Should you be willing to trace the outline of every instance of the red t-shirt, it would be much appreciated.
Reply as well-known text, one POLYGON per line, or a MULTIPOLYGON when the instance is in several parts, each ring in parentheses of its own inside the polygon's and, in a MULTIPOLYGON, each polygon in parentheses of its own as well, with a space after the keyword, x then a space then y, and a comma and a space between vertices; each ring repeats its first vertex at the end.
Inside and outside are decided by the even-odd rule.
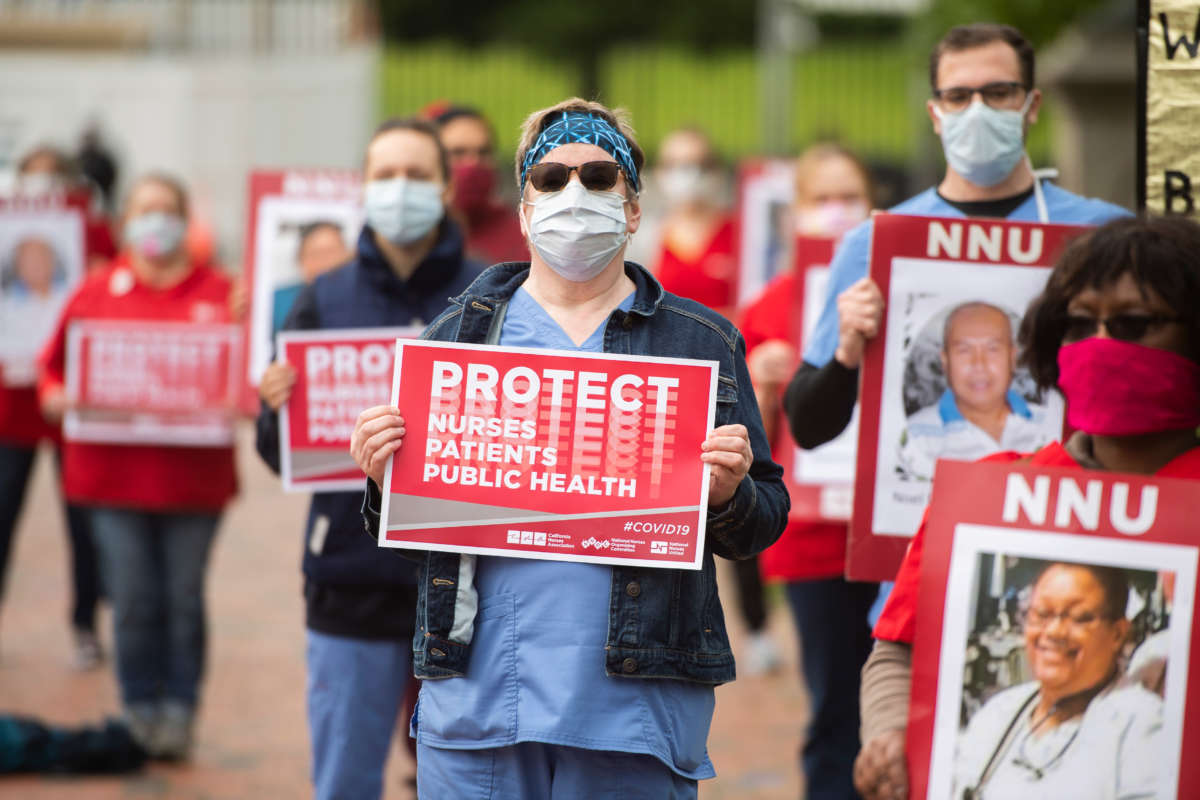
POLYGON ((664 235, 655 271, 656 277, 667 291, 695 301, 720 312, 733 307, 736 272, 736 259, 734 247, 734 224, 731 216, 719 223, 706 246, 693 258, 686 258, 671 248, 668 239, 664 235))
MULTIPOLYGON (((895 584, 874 630, 874 638, 911 644, 915 635, 921 565, 928 511, 911 543, 895 579, 895 584)), ((1074 467, 1083 469, 1059 443, 1052 443, 1031 455, 1009 452, 994 454, 983 461, 1010 462, 1027 459, 1031 465, 1055 467, 1074 467)), ((1194 448, 1172 460, 1155 474, 1162 477, 1193 479, 1200 478, 1200 448, 1194 448)))
MULTIPOLYGON (((790 518, 779 540, 758 557, 763 578, 790 581, 833 577, 844 573, 846 552, 847 526, 843 523, 812 522, 790 518)), ((756 347, 769 340, 778 339, 790 342, 796 342, 794 315, 798 313, 796 306, 796 274, 789 271, 775 278, 754 301, 743 310, 739 326, 745 340, 748 358, 756 347)), ((787 423, 781 411, 772 448, 773 460, 783 465, 786 477, 793 463, 793 447, 787 423)))
MULTIPOLYGON (((124 507, 155 511, 219 511, 237 491, 232 447, 195 447, 69 442, 63 444, 63 483, 66 499, 77 504, 124 507)), ((40 356, 39 395, 61 387, 65 380, 66 332, 70 321, 85 319, 114 319, 221 323, 230 321, 228 301, 232 281, 213 267, 198 266, 176 286, 158 290, 139 281, 123 256, 107 268, 89 276, 67 303, 55 331, 40 356)))

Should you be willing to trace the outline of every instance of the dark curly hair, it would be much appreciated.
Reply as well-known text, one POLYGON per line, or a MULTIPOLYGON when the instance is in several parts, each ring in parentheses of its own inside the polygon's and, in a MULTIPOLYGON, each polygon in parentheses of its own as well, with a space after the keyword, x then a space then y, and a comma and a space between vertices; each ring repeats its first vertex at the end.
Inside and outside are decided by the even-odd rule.
POLYGON ((1150 289, 1167 303, 1185 326, 1193 360, 1200 360, 1200 225, 1182 217, 1141 217, 1115 220, 1086 233, 1074 240, 1059 258, 1042 293, 1032 301, 1022 321, 1019 334, 1022 364, 1028 368, 1041 392, 1056 387, 1059 375, 1057 356, 1063 342, 1068 304, 1077 295, 1088 288, 1099 289, 1112 285, 1127 273, 1132 276, 1146 297, 1150 289))

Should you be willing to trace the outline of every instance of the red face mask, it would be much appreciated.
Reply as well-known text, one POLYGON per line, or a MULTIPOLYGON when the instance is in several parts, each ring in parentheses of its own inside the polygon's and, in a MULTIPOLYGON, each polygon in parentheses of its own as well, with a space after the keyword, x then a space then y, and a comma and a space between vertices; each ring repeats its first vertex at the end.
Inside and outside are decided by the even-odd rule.
POLYGON ((1061 347, 1057 358, 1060 374, 1058 384, 1066 400, 1068 424, 1089 434, 1109 436, 1136 435, 1200 427, 1200 364, 1173 352, 1120 340, 1093 337, 1061 347))
POLYGON ((487 207, 494 189, 496 179, 495 170, 489 166, 477 163, 455 165, 452 171, 452 182, 454 190, 454 206, 469 216, 479 212, 487 207))

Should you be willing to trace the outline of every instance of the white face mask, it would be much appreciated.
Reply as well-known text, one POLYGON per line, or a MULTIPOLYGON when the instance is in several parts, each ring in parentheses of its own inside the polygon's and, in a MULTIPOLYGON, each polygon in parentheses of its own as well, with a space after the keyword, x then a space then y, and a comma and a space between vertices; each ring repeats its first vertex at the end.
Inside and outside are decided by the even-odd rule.
POLYGON ((1020 110, 996 110, 977 100, 963 111, 947 113, 934 105, 933 109, 941 124, 941 136, 946 160, 957 173, 973 184, 985 187, 995 186, 1009 176, 1024 154, 1024 119, 1032 100, 1031 93, 1020 110))
POLYGON ((433 182, 403 178, 370 181, 366 184, 364 196, 364 209, 367 222, 372 229, 393 244, 404 245, 418 240, 430 232, 443 216, 442 185, 433 182))
POLYGON ((531 201, 522 201, 534 207, 528 223, 528 235, 531 244, 541 259, 557 273, 568 280, 585 282, 599 275, 627 241, 627 221, 624 208, 625 197, 615 192, 586 190, 577 180, 572 180, 560 191, 544 194, 531 201))
POLYGON ((131 218, 125 223, 123 234, 126 244, 147 259, 155 259, 174 253, 181 247, 186 231, 186 222, 177 215, 159 212, 150 212, 131 218))
POLYGON ((796 211, 796 233, 802 236, 839 238, 868 217, 868 209, 866 203, 856 202, 830 201, 796 211))
POLYGON ((672 207, 702 201, 717 202, 720 189, 711 171, 694 165, 669 167, 658 170, 654 177, 657 186, 667 203, 672 207))

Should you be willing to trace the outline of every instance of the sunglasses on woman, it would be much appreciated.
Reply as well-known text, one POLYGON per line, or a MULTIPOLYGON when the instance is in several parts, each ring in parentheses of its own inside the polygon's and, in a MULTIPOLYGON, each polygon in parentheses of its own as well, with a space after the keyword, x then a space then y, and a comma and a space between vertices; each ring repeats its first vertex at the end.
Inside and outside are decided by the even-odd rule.
POLYGON ((583 186, 588 190, 601 191, 610 190, 615 186, 620 170, 620 165, 612 161, 591 161, 575 166, 570 166, 557 162, 542 162, 531 167, 528 173, 528 178, 534 189, 541 192, 555 192, 563 189, 570 179, 570 173, 576 171, 583 186))
POLYGON ((1137 341, 1143 338, 1151 328, 1180 321, 1178 317, 1162 315, 1130 314, 1120 314, 1105 318, 1095 318, 1078 315, 1066 315, 1065 320, 1064 340, 1074 342, 1097 335, 1102 324, 1111 338, 1123 341, 1137 341))

